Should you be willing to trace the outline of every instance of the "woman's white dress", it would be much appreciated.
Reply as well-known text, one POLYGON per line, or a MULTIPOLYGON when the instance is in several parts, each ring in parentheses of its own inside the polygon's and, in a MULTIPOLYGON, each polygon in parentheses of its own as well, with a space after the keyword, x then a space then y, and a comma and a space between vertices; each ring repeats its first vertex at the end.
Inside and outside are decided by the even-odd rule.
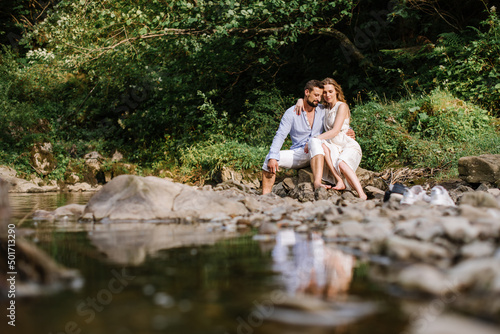
MULTIPOLYGON (((339 169, 339 165, 340 161, 344 161, 353 171, 356 171, 360 163, 362 156, 362 151, 360 145, 345 133, 349 130, 350 118, 346 118, 343 123, 339 134, 333 138, 326 140, 325 143, 328 147, 330 149, 332 162, 334 167, 338 173, 342 176, 339 169)), ((344 102, 339 101, 334 105, 332 109, 326 111, 325 115, 324 124, 325 132, 333 128, 338 109, 344 102)), ((325 164, 323 176, 323 180, 327 181, 333 184, 336 183, 335 178, 325 164)), ((350 188, 350 186, 343 176, 342 177, 347 188, 350 188)))

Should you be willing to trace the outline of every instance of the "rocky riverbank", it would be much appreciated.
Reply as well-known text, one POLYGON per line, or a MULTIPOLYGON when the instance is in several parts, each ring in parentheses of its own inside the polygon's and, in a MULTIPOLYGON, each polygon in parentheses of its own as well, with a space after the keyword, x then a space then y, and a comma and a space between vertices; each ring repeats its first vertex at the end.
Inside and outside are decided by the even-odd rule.
POLYGON ((292 230, 305 236, 320 235, 327 247, 340 249, 370 263, 370 278, 387 287, 387 291, 403 298, 415 297, 440 302, 441 311, 454 310, 479 316, 493 322, 500 322, 500 212, 499 165, 489 155, 485 161, 491 168, 478 167, 477 157, 470 159, 472 166, 464 167, 467 161, 461 163, 461 180, 441 185, 448 202, 432 200, 431 184, 423 184, 422 188, 427 196, 411 201, 404 201, 405 195, 388 192, 386 183, 374 173, 366 171, 359 175, 369 195, 369 201, 360 200, 350 191, 339 192, 322 188, 313 192, 309 174, 306 170, 300 171, 296 177, 287 178, 276 185, 272 193, 263 197, 251 182, 231 178, 217 186, 191 187, 155 177, 143 177, 124 175, 112 179, 85 205, 72 205, 60 208, 53 212, 35 212, 35 220, 78 219, 82 222, 121 222, 129 220, 156 223, 172 222, 209 223, 227 231, 257 232, 255 238, 264 242, 273 240, 280 230, 292 230))

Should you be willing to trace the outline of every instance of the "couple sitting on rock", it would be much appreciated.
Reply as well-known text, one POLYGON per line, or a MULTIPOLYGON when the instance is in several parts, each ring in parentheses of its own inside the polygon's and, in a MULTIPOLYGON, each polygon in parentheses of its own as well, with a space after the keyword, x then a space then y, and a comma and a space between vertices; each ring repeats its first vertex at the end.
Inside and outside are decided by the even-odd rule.
POLYGON ((283 116, 263 166, 263 175, 262 184, 263 194, 271 193, 275 180, 276 174, 280 167, 297 169, 306 167, 310 165, 314 179, 314 188, 323 187, 329 189, 331 185, 323 184, 321 180, 334 185, 333 189, 342 190, 353 187, 362 199, 367 198, 355 172, 361 160, 362 154, 360 146, 355 140, 354 131, 349 127, 350 117, 350 111, 348 106, 345 102, 344 94, 339 84, 331 78, 327 78, 322 81, 314 80, 306 82, 304 98, 298 101, 296 106, 290 107, 283 116), (281 150, 283 143, 289 134, 293 143, 289 150, 281 150), (328 168, 323 168, 325 163, 328 168))

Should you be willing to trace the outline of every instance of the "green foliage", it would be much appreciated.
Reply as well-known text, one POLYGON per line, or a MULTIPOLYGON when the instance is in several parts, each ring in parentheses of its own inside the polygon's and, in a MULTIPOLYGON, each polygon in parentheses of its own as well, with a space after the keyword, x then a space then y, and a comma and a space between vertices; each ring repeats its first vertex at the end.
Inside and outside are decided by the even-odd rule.
POLYGON ((441 33, 435 45, 429 43, 419 47, 391 50, 384 50, 385 54, 393 58, 395 62, 388 59, 386 64, 391 66, 385 69, 385 75, 389 74, 399 77, 398 81, 400 85, 407 87, 413 92, 428 92, 436 88, 447 89, 455 95, 467 101, 471 101, 490 111, 493 115, 500 116, 500 75, 497 70, 500 66, 500 20, 496 11, 492 10, 488 13, 488 18, 480 23, 485 27, 484 31, 473 27, 460 32, 451 32, 441 33))
MULTIPOLYGON (((4 48, 0 56, 0 117, 0 158, 26 173, 30 171, 29 150, 37 142, 47 141, 53 144, 58 165, 48 178, 62 178, 69 158, 77 160, 90 150, 97 150, 107 157, 118 148, 130 162, 139 164, 139 172, 172 166, 211 172, 226 165, 236 168, 259 168, 275 133, 283 112, 301 96, 304 83, 309 79, 333 76, 341 83, 349 99, 376 95, 400 98, 407 90, 415 94, 427 93, 438 87, 445 88, 468 103, 457 102, 449 106, 436 100, 443 93, 436 93, 427 99, 416 99, 391 105, 371 103, 358 107, 364 119, 353 118, 365 151, 365 166, 378 169, 391 164, 442 165, 470 149, 469 140, 482 150, 496 152, 496 146, 474 136, 475 131, 490 132, 488 116, 467 102, 472 101, 498 116, 500 87, 498 78, 499 24, 497 13, 490 11, 486 20, 479 14, 469 21, 474 28, 465 29, 464 21, 451 30, 442 19, 465 17, 458 10, 469 6, 448 0, 439 0, 444 15, 430 15, 411 5, 415 2, 397 1, 391 9, 381 1, 354 2, 349 0, 323 1, 292 0, 210 1, 201 0, 77 1, 70 0, 52 1, 40 16, 40 4, 31 0, 6 0, 12 7, 5 24, 0 24, 0 32, 22 34, 21 47, 4 48), (348 37, 375 67, 356 66, 331 34, 338 31, 348 37), (425 45, 415 47, 417 36, 428 38, 425 45), (364 112, 369 105, 379 118, 364 112), (481 19, 486 25, 475 24, 481 19), (392 50, 379 53, 382 48, 392 50)), ((446 96, 445 101, 459 101, 446 96)))
POLYGON ((260 147, 250 146, 246 144, 231 140, 227 140, 220 142, 201 142, 182 150, 180 160, 184 170, 200 170, 209 171, 213 173, 219 170, 224 166, 233 168, 237 170, 246 169, 252 169, 256 171, 261 168, 264 158, 268 151, 268 147, 260 147))
POLYGON ((455 98, 446 91, 433 91, 430 96, 417 99, 404 100, 390 103, 372 102, 356 107, 353 112, 353 122, 363 153, 362 165, 366 168, 374 170, 381 170, 388 167, 399 166, 426 167, 440 168, 451 165, 455 167, 459 158, 471 154, 476 155, 484 153, 500 154, 500 135, 492 125, 492 118, 488 116, 487 111, 474 105, 455 98))
POLYGON ((241 128, 237 137, 241 141, 255 146, 266 145, 270 145, 283 115, 284 111, 296 103, 297 97, 291 96, 284 97, 279 90, 274 88, 265 91, 261 90, 255 90, 249 93, 245 102, 245 106, 246 112, 242 114, 237 123, 241 128))
MULTIPOLYGON (((500 74, 497 70, 500 66, 500 60, 498 56, 500 53, 500 20, 496 12, 491 12, 489 18, 483 23, 486 27, 487 31, 483 32, 476 29, 477 35, 477 39, 473 40, 464 47, 455 48, 450 46, 444 47, 449 50, 438 50, 445 53, 444 63, 440 67, 436 76, 436 80, 455 94, 467 100, 473 101, 477 101, 485 107, 496 112, 497 116, 500 108, 500 74)), ((444 40, 449 41, 451 37, 443 36, 444 40)))

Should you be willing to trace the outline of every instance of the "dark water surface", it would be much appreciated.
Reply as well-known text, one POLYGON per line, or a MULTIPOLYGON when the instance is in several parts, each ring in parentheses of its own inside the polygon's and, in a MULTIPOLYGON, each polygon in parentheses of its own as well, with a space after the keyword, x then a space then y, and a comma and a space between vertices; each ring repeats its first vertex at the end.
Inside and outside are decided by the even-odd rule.
MULTIPOLYGON (((43 296, 16 298, 16 327, 7 326, 4 319, 0 325, 1 333, 78 333, 109 334, 176 333, 319 333, 403 333, 408 323, 397 300, 388 296, 367 279, 368 265, 338 251, 332 251, 319 241, 315 244, 292 233, 283 235, 284 244, 255 241, 251 231, 237 234, 223 231, 220 227, 209 225, 192 227, 181 224, 85 224, 67 220, 52 222, 31 220, 31 214, 35 209, 52 210, 63 205, 73 203, 85 204, 92 194, 38 194, 20 195, 12 194, 10 200, 13 211, 11 221, 18 225, 17 234, 31 241, 62 265, 79 270, 83 281, 81 287, 43 296)), ((6 305, 3 299, 1 306, 4 310, 6 305)))

